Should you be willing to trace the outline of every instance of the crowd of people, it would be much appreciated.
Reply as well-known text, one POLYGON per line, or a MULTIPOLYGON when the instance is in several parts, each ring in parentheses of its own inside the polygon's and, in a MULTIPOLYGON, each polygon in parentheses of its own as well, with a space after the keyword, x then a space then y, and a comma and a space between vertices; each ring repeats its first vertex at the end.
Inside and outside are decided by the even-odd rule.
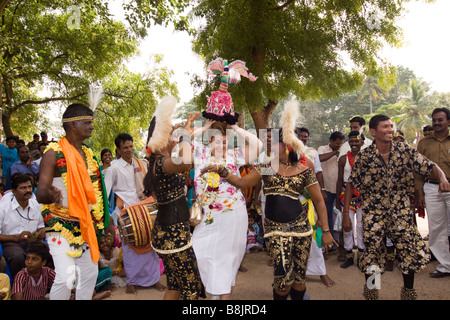
POLYGON ((164 300, 196 300, 210 295, 211 299, 230 299, 238 271, 246 271, 242 263, 244 255, 266 250, 273 270, 273 300, 306 300, 306 275, 317 275, 327 287, 336 284, 327 274, 324 253, 337 250, 341 268, 349 268, 355 264, 366 277, 361 292, 365 299, 377 299, 379 290, 369 282, 375 266, 379 272, 393 271, 395 259, 403 276, 400 299, 417 299, 414 283, 415 273, 425 268, 433 258, 440 262, 430 276, 436 278, 450 276, 450 147, 449 130, 450 110, 439 107, 432 112, 432 126, 424 129, 424 136, 414 148, 404 141, 403 132, 395 131, 391 119, 383 114, 371 118, 368 131, 374 140, 367 139, 365 119, 357 115, 349 120, 349 133, 331 132, 328 143, 316 149, 308 146, 311 128, 296 128, 298 104, 290 102, 286 105, 279 128, 266 128, 257 136, 231 122, 209 119, 199 128, 192 127, 199 113, 190 114, 183 125, 172 126, 171 119, 177 101, 166 96, 157 107, 149 127, 145 158, 139 156, 129 133, 119 133, 115 140, 115 150, 103 149, 98 160, 92 150, 84 144, 93 132, 94 112, 80 103, 69 105, 62 117, 65 136, 58 141, 48 141, 44 132, 27 144, 15 137, 7 137, 4 145, 0 145, 2 160, 2 197, 0 201, 0 300, 38 300, 101 299, 110 296, 115 287, 125 287, 128 294, 136 293, 136 287, 151 287, 164 292, 164 300), (418 232, 416 215, 424 217, 426 212, 429 228, 428 243, 418 232), (125 230, 120 226, 126 217, 133 221, 133 241, 125 241, 125 230), (199 221, 194 222, 192 213, 199 205, 202 213, 199 221), (168 281, 160 283, 163 272, 168 281), (237 136, 237 145, 230 134, 237 136), (147 242, 137 243, 147 237, 147 242))

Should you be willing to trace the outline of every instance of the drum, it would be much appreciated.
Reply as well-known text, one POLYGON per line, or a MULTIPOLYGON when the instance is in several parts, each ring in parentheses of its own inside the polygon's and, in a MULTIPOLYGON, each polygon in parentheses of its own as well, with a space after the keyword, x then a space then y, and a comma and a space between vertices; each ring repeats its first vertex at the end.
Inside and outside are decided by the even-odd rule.
POLYGON ((127 207, 121 210, 121 215, 118 219, 118 227, 122 243, 126 245, 131 245, 136 247, 140 247, 149 245, 151 240, 151 231, 153 227, 157 212, 157 204, 151 197, 143 201, 127 207))

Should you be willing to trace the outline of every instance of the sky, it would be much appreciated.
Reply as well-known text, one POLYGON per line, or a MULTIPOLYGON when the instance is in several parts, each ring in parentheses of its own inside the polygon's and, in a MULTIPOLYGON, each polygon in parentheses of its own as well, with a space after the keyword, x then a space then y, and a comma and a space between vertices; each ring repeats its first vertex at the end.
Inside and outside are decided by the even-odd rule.
MULTIPOLYGON (((432 90, 440 92, 450 92, 450 81, 447 79, 450 75, 449 51, 450 47, 448 36, 450 29, 450 20, 448 16, 450 12, 450 0, 438 0, 433 3, 426 3, 422 0, 407 3, 408 12, 397 22, 404 32, 403 48, 385 48, 381 54, 389 60, 394 66, 401 65, 413 70, 417 77, 421 78, 430 84, 432 90)), ((160 54, 164 56, 163 63, 174 72, 174 79, 177 83, 180 93, 180 104, 188 102, 195 94, 190 84, 190 76, 186 73, 195 73, 206 78, 205 64, 191 49, 191 40, 186 32, 174 32, 170 29, 158 26, 152 26, 149 31, 149 35, 140 45, 141 55, 129 63, 131 71, 141 72, 143 61, 151 54, 160 54)))
POLYGON ((394 65, 402 65, 414 71, 416 76, 430 83, 431 89, 440 92, 450 92, 450 54, 450 42, 447 35, 450 31, 450 0, 438 0, 433 3, 425 4, 421 1, 413 2, 408 4, 409 10, 399 22, 399 24, 404 32, 404 45, 400 48, 386 48, 383 53, 394 65))
MULTIPOLYGON (((407 11, 398 22, 404 33, 403 46, 399 48, 391 48, 387 47, 380 53, 395 66, 401 65, 414 71, 415 75, 429 83, 432 90, 439 92, 450 92, 450 82, 448 78, 450 74, 450 41, 448 37, 450 30, 450 0, 437 0, 433 3, 426 3, 422 0, 414 0, 407 4, 407 11)), ((180 99, 178 107, 189 101, 194 97, 195 93, 190 83, 191 75, 194 73, 202 77, 206 77, 205 62, 191 50, 191 39, 186 32, 175 32, 169 28, 158 26, 152 26, 149 30, 149 35, 140 43, 140 55, 131 60, 128 64, 130 71, 143 73, 143 66, 147 65, 149 56, 153 54, 163 54, 163 65, 175 72, 172 80, 177 83, 180 99)), ((115 0, 108 3, 109 7, 117 19, 123 20, 121 1, 115 0)))

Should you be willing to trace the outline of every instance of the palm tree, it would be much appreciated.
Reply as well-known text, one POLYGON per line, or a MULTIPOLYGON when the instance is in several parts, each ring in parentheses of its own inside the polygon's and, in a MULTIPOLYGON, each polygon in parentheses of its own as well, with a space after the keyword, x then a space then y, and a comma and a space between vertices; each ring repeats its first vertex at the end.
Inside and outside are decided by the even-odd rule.
POLYGON ((383 100, 386 95, 386 92, 380 87, 378 83, 378 79, 375 77, 366 77, 360 90, 359 99, 360 101, 368 95, 369 95, 370 108, 370 112, 368 113, 372 114, 373 112, 373 101, 375 101, 379 98, 383 98, 383 100))
POLYGON ((419 79, 414 78, 410 81, 409 85, 404 88, 403 87, 404 95, 400 102, 404 105, 401 110, 402 113, 392 118, 393 122, 397 122, 398 129, 404 132, 406 140, 411 141, 418 137, 424 125, 430 124, 432 119, 428 116, 435 104, 432 98, 428 93, 429 89, 429 84, 419 79))

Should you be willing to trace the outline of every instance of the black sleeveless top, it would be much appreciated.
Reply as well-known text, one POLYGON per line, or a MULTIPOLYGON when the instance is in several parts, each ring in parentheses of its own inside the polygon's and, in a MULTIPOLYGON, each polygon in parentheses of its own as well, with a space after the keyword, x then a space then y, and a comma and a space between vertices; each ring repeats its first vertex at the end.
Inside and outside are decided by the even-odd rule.
POLYGON ((171 225, 181 222, 188 221, 190 216, 185 193, 185 187, 186 183, 184 175, 180 173, 174 174, 169 174, 164 171, 163 164, 167 157, 167 156, 163 157, 156 157, 154 161, 150 163, 150 167, 153 172, 152 176, 154 189, 154 195, 158 204, 158 211, 156 220, 162 225, 171 225))

